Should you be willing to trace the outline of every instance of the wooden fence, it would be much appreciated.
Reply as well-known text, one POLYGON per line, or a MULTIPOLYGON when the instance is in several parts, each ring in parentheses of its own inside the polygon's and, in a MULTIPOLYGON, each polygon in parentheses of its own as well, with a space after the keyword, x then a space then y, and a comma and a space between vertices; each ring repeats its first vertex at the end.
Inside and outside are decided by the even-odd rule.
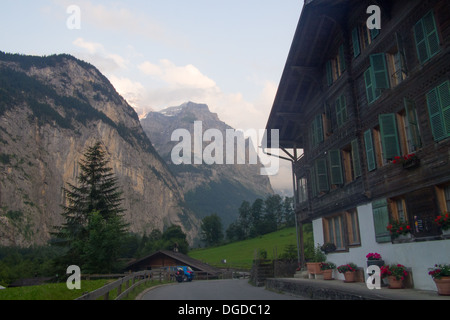
POLYGON ((110 275, 102 276, 98 276, 92 275, 87 278, 101 278, 117 276, 123 277, 98 289, 94 291, 85 294, 74 300, 95 300, 99 298, 103 297, 104 300, 109 300, 110 296, 110 292, 117 289, 117 296, 114 300, 120 300, 128 295, 130 292, 132 290, 138 286, 151 280, 156 280, 163 281, 165 273, 161 270, 148 270, 130 274, 110 275))
MULTIPOLYGON (((86 279, 115 278, 121 278, 96 290, 85 294, 74 300, 95 300, 99 298, 106 300, 110 300, 110 292, 117 289, 117 296, 114 300, 120 300, 128 295, 136 287, 149 281, 175 281, 174 273, 173 275, 162 268, 155 269, 126 274, 93 275, 85 275, 81 277, 86 279)), ((199 272, 195 271, 195 279, 200 280, 225 279, 238 278, 244 278, 249 277, 249 273, 228 271, 224 271, 218 274, 213 275, 206 272, 199 272)))

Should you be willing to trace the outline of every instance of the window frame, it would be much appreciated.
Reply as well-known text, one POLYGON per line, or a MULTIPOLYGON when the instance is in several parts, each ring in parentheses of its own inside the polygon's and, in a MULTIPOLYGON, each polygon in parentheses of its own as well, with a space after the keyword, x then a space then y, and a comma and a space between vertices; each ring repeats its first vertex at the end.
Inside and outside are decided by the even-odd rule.
POLYGON ((357 209, 356 208, 322 218, 323 232, 325 243, 332 243, 336 245, 336 251, 344 252, 353 247, 361 246, 360 227, 357 209))

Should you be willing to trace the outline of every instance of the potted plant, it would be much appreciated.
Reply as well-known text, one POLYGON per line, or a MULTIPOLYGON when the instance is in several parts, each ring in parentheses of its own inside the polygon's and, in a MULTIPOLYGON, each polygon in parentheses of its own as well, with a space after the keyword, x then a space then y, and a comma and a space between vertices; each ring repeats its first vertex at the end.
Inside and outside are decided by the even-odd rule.
POLYGON ((322 251, 326 254, 336 251, 336 245, 333 243, 324 243, 321 248, 322 251))
POLYGON ((357 265, 353 263, 347 263, 349 264, 342 265, 338 267, 337 268, 338 272, 344 274, 344 278, 345 278, 344 282, 354 282, 356 281, 356 277, 357 265))
POLYGON ((420 160, 417 156, 417 155, 413 153, 413 154, 404 155, 403 157, 398 156, 394 157, 393 162, 395 164, 400 164, 404 167, 402 168, 408 169, 418 167, 420 164, 420 160))
POLYGON ((386 277, 388 278, 389 286, 390 289, 400 289, 404 287, 404 283, 403 282, 408 273, 406 270, 406 267, 400 264, 392 264, 390 265, 381 267, 381 275, 382 277, 386 277))
POLYGON ((444 235, 450 235, 450 216, 448 212, 445 212, 444 214, 438 215, 434 221, 434 223, 440 227, 444 235))
POLYGON ((336 265, 334 263, 330 262, 322 262, 321 264, 320 262, 320 267, 323 273, 323 279, 326 280, 333 280, 333 270, 336 269, 336 265))
POLYGON ((306 263, 308 273, 313 274, 322 274, 322 272, 320 268, 320 263, 326 261, 326 255, 322 252, 319 243, 316 248, 314 248, 310 261, 306 263))
POLYGON ((380 267, 384 265, 384 261, 379 253, 370 253, 366 255, 367 262, 367 266, 376 265, 380 267))
POLYGON ((429 275, 431 275, 435 283, 438 290, 438 294, 441 295, 450 295, 450 264, 444 265, 441 264, 439 265, 436 264, 429 272, 429 275))
POLYGON ((397 220, 395 220, 387 226, 387 229, 390 233, 393 238, 400 238, 401 240, 408 239, 411 237, 411 228, 409 224, 405 222, 401 222, 397 220))

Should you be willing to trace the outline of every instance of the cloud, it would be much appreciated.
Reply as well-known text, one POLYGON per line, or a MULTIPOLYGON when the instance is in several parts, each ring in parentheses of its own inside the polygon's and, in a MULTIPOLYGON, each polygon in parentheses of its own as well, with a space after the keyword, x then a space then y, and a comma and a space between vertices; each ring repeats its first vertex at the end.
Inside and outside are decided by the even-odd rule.
POLYGON ((109 76, 110 81, 115 88, 119 94, 121 94, 124 98, 136 111, 140 115, 144 114, 144 109, 142 105, 144 93, 145 93, 145 88, 140 82, 136 81, 132 81, 131 79, 124 77, 120 77, 113 75, 109 76))
POLYGON ((78 38, 73 41, 73 45, 85 51, 79 54, 85 57, 84 58, 88 60, 98 67, 103 72, 110 72, 116 69, 127 69, 130 63, 128 60, 117 54, 107 52, 107 51, 101 43, 91 42, 86 41, 82 38, 78 38))
POLYGON ((157 65, 147 61, 139 65, 139 70, 145 74, 159 79, 163 81, 171 87, 186 88, 207 89, 216 87, 216 83, 208 77, 200 72, 200 70, 191 64, 184 66, 177 66, 172 62, 166 59, 161 59, 157 65))

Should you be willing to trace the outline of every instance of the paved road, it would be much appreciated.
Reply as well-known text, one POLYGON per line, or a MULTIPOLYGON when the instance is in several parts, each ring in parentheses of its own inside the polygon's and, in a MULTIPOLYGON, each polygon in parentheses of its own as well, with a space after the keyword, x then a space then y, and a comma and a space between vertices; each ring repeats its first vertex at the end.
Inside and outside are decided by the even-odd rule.
POLYGON ((155 288, 149 291, 142 296, 142 300, 305 300, 304 298, 296 297, 290 295, 269 291, 262 287, 255 287, 249 284, 247 279, 243 280, 222 280, 196 281, 185 283, 176 283, 155 288))

